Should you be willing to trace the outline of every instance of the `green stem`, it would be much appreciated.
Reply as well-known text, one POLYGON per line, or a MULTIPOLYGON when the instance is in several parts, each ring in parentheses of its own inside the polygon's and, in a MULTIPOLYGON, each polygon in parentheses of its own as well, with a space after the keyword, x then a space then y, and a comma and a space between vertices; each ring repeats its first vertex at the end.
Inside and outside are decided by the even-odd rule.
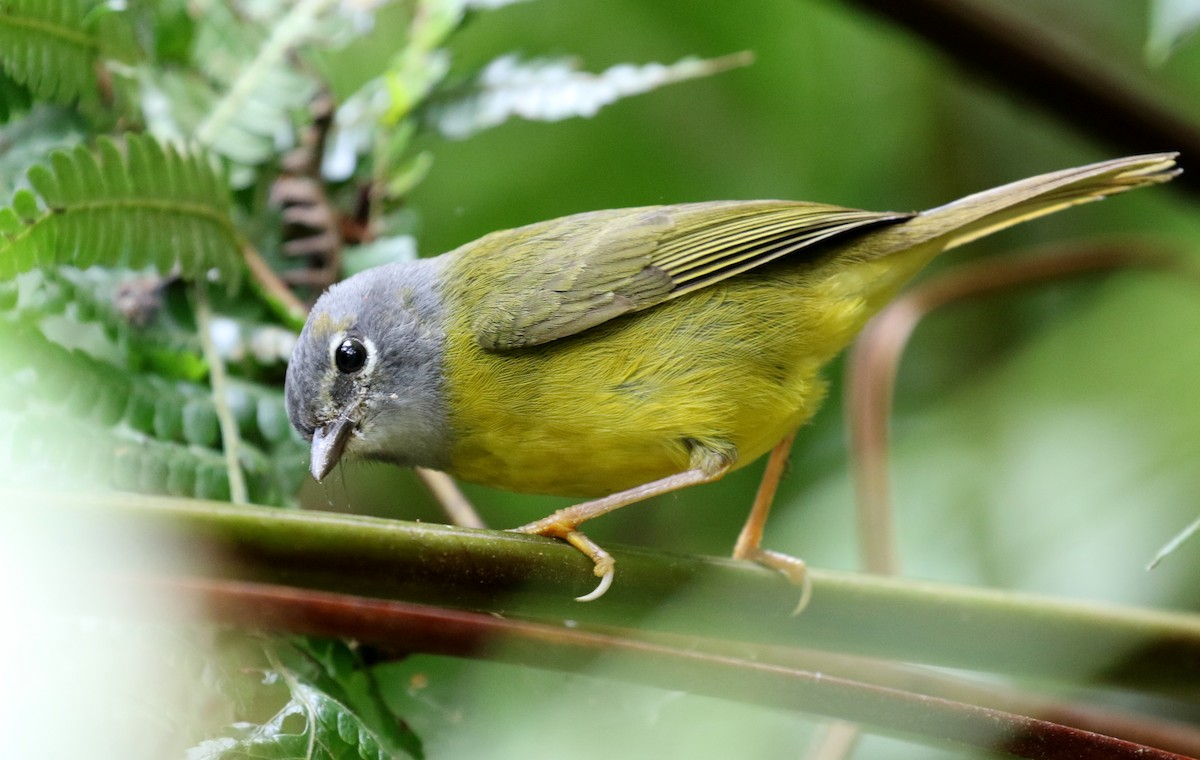
POLYGON ((117 523, 148 537, 149 546, 185 546, 189 556, 207 558, 203 566, 182 568, 173 556, 128 556, 129 567, 111 566, 109 570, 170 575, 189 574, 393 599, 532 618, 575 621, 755 643, 796 646, 1072 683, 1135 688, 1195 698, 1200 687, 1200 615, 1099 605, 992 590, 813 569, 814 599, 802 616, 790 617, 798 593, 781 576, 751 563, 608 546, 617 560, 617 583, 602 600, 585 604, 572 601, 594 584, 590 562, 562 543, 526 535, 324 513, 287 511, 139 495, 23 492, 7 496, 8 503, 65 515, 59 529, 86 531, 117 523))
POLYGON ((241 245, 242 256, 250 273, 252 286, 276 316, 289 328, 298 333, 302 328, 308 313, 308 308, 296 296, 253 246, 243 241, 241 245))
POLYGON ((248 490, 240 462, 241 443, 236 420, 228 403, 228 380, 224 363, 213 341, 212 332, 212 312, 205 283, 201 280, 195 283, 195 312, 202 349, 208 368, 214 406, 221 434, 223 451, 230 487, 230 500, 236 504, 249 504, 248 490))

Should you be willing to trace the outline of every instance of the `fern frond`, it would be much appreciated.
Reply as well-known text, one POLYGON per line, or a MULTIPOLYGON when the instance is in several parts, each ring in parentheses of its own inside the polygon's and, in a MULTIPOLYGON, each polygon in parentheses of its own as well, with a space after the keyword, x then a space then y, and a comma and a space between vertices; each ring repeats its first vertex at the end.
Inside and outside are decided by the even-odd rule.
POLYGON ((20 190, 15 194, 10 208, 0 208, 0 281, 39 266, 45 268, 68 264, 83 268, 94 265, 140 268, 153 264, 161 273, 178 266, 186 277, 195 278, 215 268, 232 285, 241 278, 239 237, 230 216, 227 186, 217 169, 202 154, 181 152, 145 136, 130 135, 122 146, 106 138, 99 141, 97 155, 82 147, 53 153, 48 166, 40 164, 29 169, 28 179, 35 192, 20 190))
POLYGON ((200 343, 192 324, 179 321, 170 312, 165 279, 156 275, 95 267, 84 271, 70 267, 38 272, 20 280, 17 297, 8 304, 0 303, 0 311, 11 311, 14 317, 34 323, 48 316, 60 316, 82 325, 95 325, 125 356, 127 365, 134 371, 152 371, 165 377, 199 381, 206 375, 206 368, 199 357, 200 343))
MULTIPOLYGON (((220 436, 215 408, 207 386, 130 372, 78 350, 68 350, 30 327, 10 324, 0 331, 0 411, 9 408, 0 427, 0 438, 8 437, 7 454, 0 445, 0 471, 6 462, 18 465, 12 470, 45 477, 51 472, 72 473, 84 479, 79 483, 158 493, 222 499, 229 498, 228 472, 219 449, 220 436)), ((253 501, 281 504, 298 488, 305 474, 305 448, 289 426, 280 389, 240 381, 231 383, 227 397, 242 436, 241 463, 253 501)))
POLYGON ((304 0, 287 7, 287 12, 271 24, 269 34, 262 34, 234 16, 228 8, 217 4, 209 8, 199 29, 196 47, 197 60, 224 88, 214 99, 212 106, 195 126, 194 139, 239 163, 250 165, 260 163, 275 154, 278 135, 291 129, 291 112, 306 105, 316 90, 315 84, 288 65, 287 53, 312 35, 321 16, 337 5, 331 0, 304 0), (221 51, 221 55, 206 55, 208 49, 221 51), (237 65, 221 67, 219 61, 237 65))
MULTIPOLYGON (((86 138, 86 128, 78 114, 67 107, 42 103, 35 105, 27 112, 0 127, 0 199, 9 199, 19 187, 24 186, 24 178, 29 169, 36 164, 47 162, 51 153, 56 150, 73 148, 86 138)), ((0 84, 0 103, 4 99, 3 86, 0 84)))
POLYGON ((99 5, 93 0, 5 0, 0 6, 0 68, 18 83, 28 88, 37 98, 64 103, 80 100, 91 101, 97 98, 96 64, 102 44, 89 22, 89 13, 99 5))
MULTIPOLYGON (((0 468, 8 485, 33 487, 52 482, 58 486, 90 489, 102 488, 215 500, 228 500, 231 492, 223 455, 218 451, 134 434, 127 429, 106 427, 51 411, 13 412, 0 409, 0 468)), ((260 451, 246 447, 241 458, 251 501, 261 504, 284 504, 298 482, 280 483, 275 462, 260 451)))
MULTIPOLYGON (((12 318, 32 324, 48 316, 64 317, 78 324, 95 326, 123 353, 127 366, 133 371, 152 372, 167 378, 200 381, 207 375, 207 366, 199 355, 202 347, 190 314, 180 313, 191 308, 176 281, 150 274, 96 267, 86 270, 65 267, 30 274, 19 281, 0 282, 0 312, 10 311, 12 318)), ((239 377, 277 379, 292 353, 297 333, 254 318, 253 312, 246 317, 216 316, 218 353, 239 377)))
MULTIPOLYGON (((24 403, 40 402, 67 411, 73 418, 90 420, 102 426, 123 425, 139 433, 164 441, 209 448, 215 447, 219 440, 216 412, 207 387, 198 383, 168 380, 154 375, 133 374, 79 350, 70 350, 48 339, 29 326, 7 325, 0 332, 0 352, 6 371, 0 378, 0 388, 6 394, 22 399, 24 403), (22 372, 32 373, 22 380, 22 372)), ((300 444, 288 422, 280 389, 234 379, 230 382, 227 398, 243 438, 266 449, 291 448, 300 444)))

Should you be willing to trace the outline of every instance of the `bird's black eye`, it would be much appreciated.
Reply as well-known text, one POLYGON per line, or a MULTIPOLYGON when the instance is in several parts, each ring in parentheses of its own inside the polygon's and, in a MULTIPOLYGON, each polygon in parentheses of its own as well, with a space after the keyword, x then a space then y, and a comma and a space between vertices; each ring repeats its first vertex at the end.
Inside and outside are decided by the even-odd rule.
POLYGON ((344 374, 351 374, 360 370, 366 363, 368 356, 367 349, 360 340, 353 338, 347 338, 336 348, 334 355, 334 360, 338 370, 344 374))

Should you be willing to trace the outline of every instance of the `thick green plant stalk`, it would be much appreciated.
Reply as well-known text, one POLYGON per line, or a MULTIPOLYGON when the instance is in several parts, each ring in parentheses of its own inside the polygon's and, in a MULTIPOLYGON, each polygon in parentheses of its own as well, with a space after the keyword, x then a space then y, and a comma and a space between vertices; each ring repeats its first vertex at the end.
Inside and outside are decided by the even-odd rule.
MULTIPOLYGON (((587 584, 587 565, 565 546, 529 536, 318 513, 287 512, 121 494, 98 496, 12 491, 4 498, 45 517, 54 535, 37 536, 45 546, 105 530, 140 535, 147 551, 122 550, 83 568, 78 588, 125 588, 143 603, 160 594, 171 610, 185 597, 207 619, 270 631, 351 637, 384 652, 424 652, 484 658, 543 668, 560 669, 863 722, 880 730, 979 747, 1027 758, 1176 758, 1182 756, 1031 717, 910 692, 811 670, 801 664, 822 655, 796 646, 859 651, 870 655, 1027 676, 1031 674, 1075 685, 1099 683, 1194 698, 1200 657, 1200 616, 1094 606, 947 586, 814 571, 815 601, 799 619, 786 614, 796 590, 773 573, 748 563, 622 550, 621 597, 585 605, 571 601, 574 586, 587 584), (1065 648, 1089 649, 1088 643, 1146 648, 1127 671, 1088 672, 1065 648), (206 561, 181 566, 175 545, 206 561), (1004 638, 1016 638, 1023 646, 997 647, 1004 638), (759 652, 753 641, 776 645, 759 652), (434 602, 434 607, 394 599, 434 602)), ((1131 714, 1122 727, 1179 747, 1197 741, 1152 718, 1142 725, 1131 714)))
MULTIPOLYGON (((1068 683, 1131 688, 1195 698, 1200 694, 1200 616, 1084 603, 982 589, 813 569, 814 602, 801 616, 791 616, 797 590, 777 574, 751 563, 627 548, 614 551, 623 571, 602 603, 584 604, 572 600, 592 583, 587 561, 559 542, 519 534, 324 513, 284 511, 126 494, 52 494, 27 492, 7 495, 8 502, 71 517, 58 524, 83 531, 95 519, 150 536, 152 545, 186 545, 194 555, 215 559, 197 570, 203 575, 487 611, 503 615, 621 626, 766 644, 797 646, 1068 683)), ((154 573, 178 574, 180 567, 155 566, 154 573)))

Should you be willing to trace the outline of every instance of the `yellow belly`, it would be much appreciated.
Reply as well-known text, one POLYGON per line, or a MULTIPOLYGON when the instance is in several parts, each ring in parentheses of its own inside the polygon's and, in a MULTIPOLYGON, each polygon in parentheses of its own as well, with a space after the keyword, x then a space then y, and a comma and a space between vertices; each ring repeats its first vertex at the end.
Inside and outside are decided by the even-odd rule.
POLYGON ((781 267, 747 274, 641 312, 621 317, 571 337, 521 351, 489 352, 478 347, 468 329, 470 305, 450 310, 458 317, 447 324, 446 387, 455 441, 451 454, 451 473, 466 480, 514 491, 587 497, 608 494, 688 469, 691 440, 736 449, 735 468, 748 464, 813 415, 825 392, 818 370, 847 344, 874 310, 876 298, 864 299, 857 275, 852 281, 781 267))

